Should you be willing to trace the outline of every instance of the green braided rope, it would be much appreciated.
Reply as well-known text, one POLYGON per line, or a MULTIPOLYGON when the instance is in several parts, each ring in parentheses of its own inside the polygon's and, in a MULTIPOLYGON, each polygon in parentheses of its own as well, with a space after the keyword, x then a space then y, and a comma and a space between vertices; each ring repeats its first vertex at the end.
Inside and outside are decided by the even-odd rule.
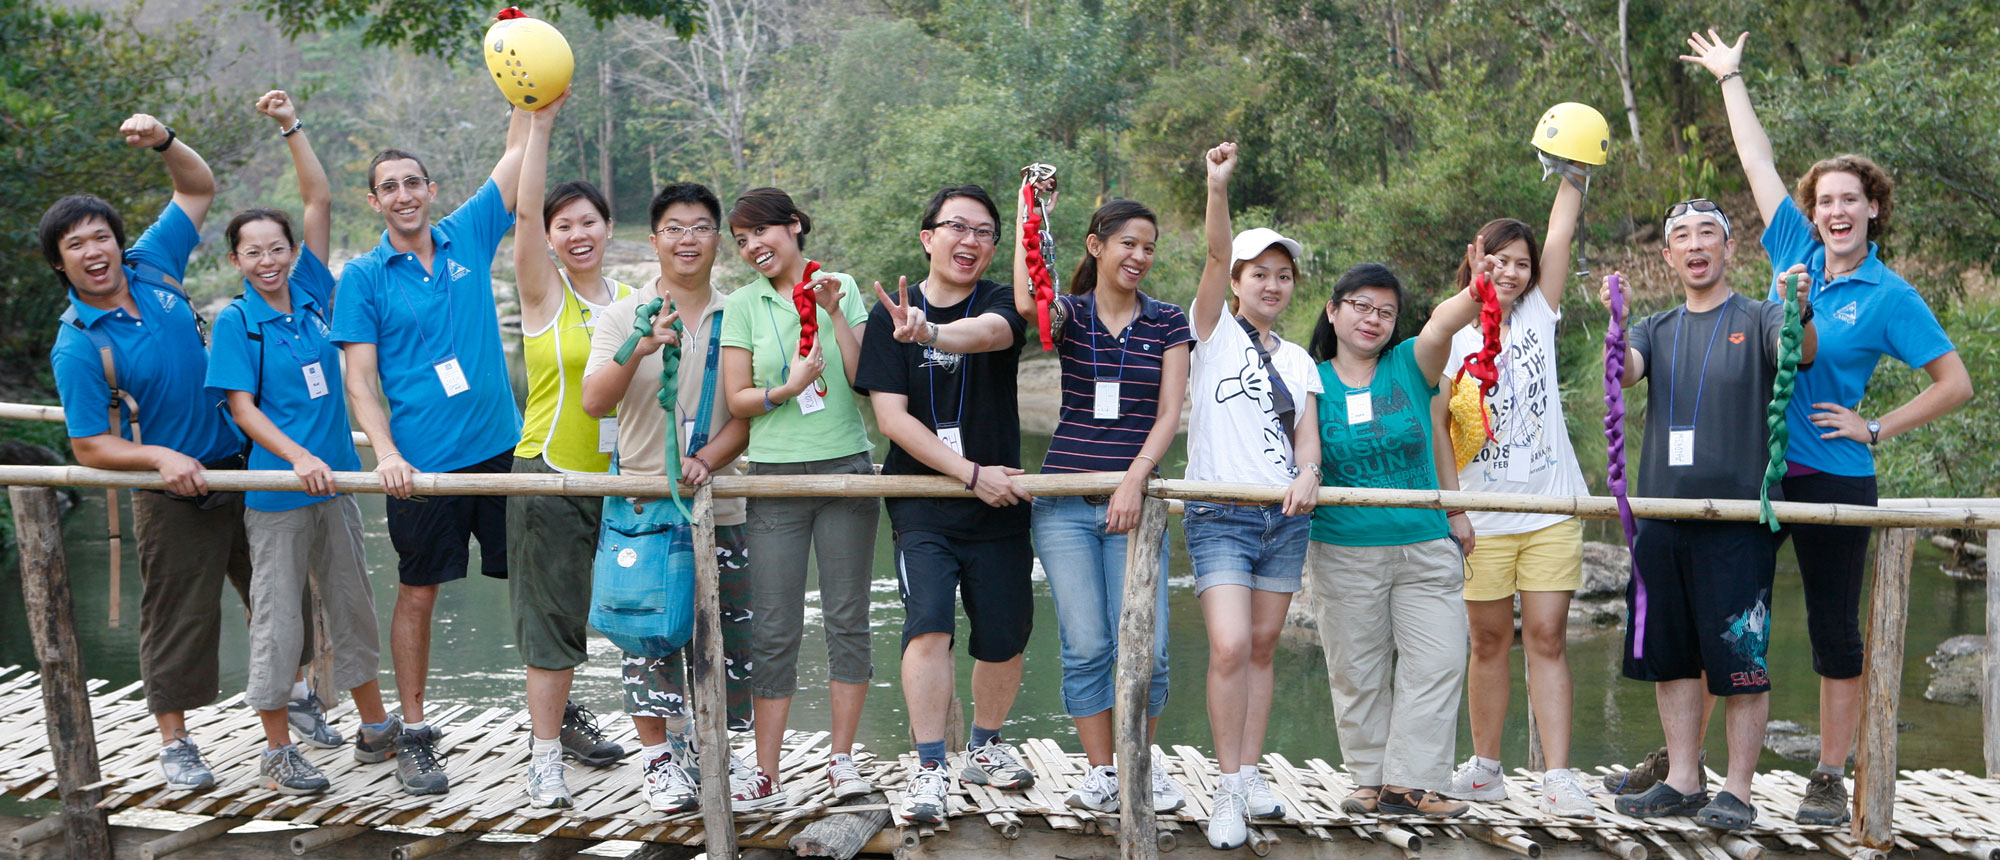
POLYGON ((1768 524, 1773 533, 1780 531, 1781 525, 1771 505, 1769 489, 1783 478, 1787 470, 1786 458, 1789 439, 1787 412, 1793 396, 1802 351, 1803 329, 1802 314, 1797 295, 1798 279, 1807 276, 1794 274, 1783 289, 1784 322, 1781 332, 1781 347, 1778 370, 1772 389, 1772 398, 1767 411, 1768 443, 1770 457, 1760 492, 1761 510, 1759 521, 1768 524))
MULTIPOLYGON (((669 414, 665 436, 666 449, 665 466, 670 482, 672 502, 691 523, 692 516, 679 491, 682 474, 680 464, 679 440, 675 430, 673 416, 681 351, 677 345, 663 345, 661 349, 662 368, 657 399, 660 407, 669 414)), ((657 297, 636 309, 632 331, 613 357, 616 364, 625 365, 630 361, 641 339, 652 334, 654 320, 666 305, 665 297, 657 297)), ((686 330, 677 318, 671 328, 684 336, 686 330)))

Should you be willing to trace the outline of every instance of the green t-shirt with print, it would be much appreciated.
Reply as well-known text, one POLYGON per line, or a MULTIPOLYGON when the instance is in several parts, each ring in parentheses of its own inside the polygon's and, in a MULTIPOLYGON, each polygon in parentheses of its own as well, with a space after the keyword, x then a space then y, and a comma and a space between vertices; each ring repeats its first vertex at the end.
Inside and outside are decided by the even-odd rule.
MULTIPOLYGON (((817 308, 819 346, 826 362, 824 408, 807 415, 797 397, 751 419, 747 458, 756 463, 796 463, 832 459, 872 450, 856 397, 845 375, 842 350, 832 330, 832 320, 825 308, 817 308)), ((752 357, 752 385, 760 389, 782 386, 800 338, 800 317, 788 293, 775 290, 768 278, 760 277, 729 295, 721 335, 721 346, 748 349, 752 357)), ((840 313, 858 332, 865 329, 868 310, 856 282, 847 274, 820 272, 838 279, 842 286, 840 313)))

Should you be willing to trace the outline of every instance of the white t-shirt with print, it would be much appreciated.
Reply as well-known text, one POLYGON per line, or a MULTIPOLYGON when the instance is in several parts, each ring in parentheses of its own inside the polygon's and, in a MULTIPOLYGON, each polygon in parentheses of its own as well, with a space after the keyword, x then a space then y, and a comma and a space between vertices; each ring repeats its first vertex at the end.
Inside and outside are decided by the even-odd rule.
MULTIPOLYGON (((1503 348, 1499 363, 1499 387, 1487 401, 1493 436, 1459 473, 1460 489, 1470 491, 1569 496, 1589 493, 1567 431, 1557 376, 1556 329, 1560 316, 1538 288, 1523 294, 1503 331, 1503 348)), ((1564 521, 1567 515, 1471 511, 1469 517, 1476 534, 1508 535, 1532 532, 1564 521)), ((1455 379, 1467 356, 1481 348, 1481 334, 1476 324, 1455 333, 1443 378, 1447 385, 1455 379)))
MULTIPOLYGON (((1252 342, 1237 319, 1221 314, 1206 340, 1197 340, 1192 351, 1189 395, 1192 400, 1186 478, 1193 480, 1286 486, 1297 476, 1293 448, 1293 427, 1281 426, 1278 416, 1271 411, 1273 387, 1252 342)), ((1294 400, 1294 420, 1310 420, 1313 415, 1303 407, 1305 393, 1319 394, 1322 387, 1310 357, 1301 346, 1279 339, 1271 361, 1294 400)))

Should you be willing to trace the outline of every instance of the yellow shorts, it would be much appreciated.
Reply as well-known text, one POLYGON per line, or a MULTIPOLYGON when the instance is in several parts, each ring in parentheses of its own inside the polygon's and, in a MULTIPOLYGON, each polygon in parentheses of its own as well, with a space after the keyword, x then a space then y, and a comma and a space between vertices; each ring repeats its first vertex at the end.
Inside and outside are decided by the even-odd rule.
POLYGON ((1466 601, 1510 599, 1517 591, 1574 591, 1580 587, 1582 579, 1582 525, 1579 519, 1571 518, 1537 531, 1507 535, 1475 535, 1473 553, 1466 559, 1468 579, 1463 590, 1466 601))

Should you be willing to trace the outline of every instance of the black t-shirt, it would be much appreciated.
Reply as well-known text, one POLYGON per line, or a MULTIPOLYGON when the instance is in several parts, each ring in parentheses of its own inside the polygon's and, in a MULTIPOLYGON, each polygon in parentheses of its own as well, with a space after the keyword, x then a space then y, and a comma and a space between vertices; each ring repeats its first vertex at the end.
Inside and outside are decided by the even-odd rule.
MULTIPOLYGON (((894 341, 892 319, 887 308, 879 304, 870 311, 854 388, 858 391, 906 395, 908 412, 932 430, 957 423, 965 457, 983 466, 1021 466, 1021 450, 1017 387, 1018 366, 1026 325, 1014 308, 1011 287, 982 279, 965 302, 941 307, 924 306, 927 320, 942 325, 971 316, 994 313, 1006 321, 1012 333, 1012 344, 1000 350, 961 355, 894 341)), ((1020 536, 1028 531, 1031 507, 1025 503, 996 508, 974 499, 887 499, 886 504, 894 527, 968 540, 1020 536)), ((891 442, 883 464, 883 474, 935 475, 939 473, 891 442)), ((921 290, 914 297, 922 303, 921 290)))
MULTIPOLYGON (((1769 457, 1766 417, 1779 357, 1776 344, 1783 322, 1782 304, 1748 299, 1732 293, 1721 309, 1687 313, 1685 305, 1647 317, 1632 324, 1629 345, 1644 358, 1649 385, 1644 437, 1634 494, 1652 497, 1758 499, 1769 457), (1690 465, 1672 466, 1670 453, 1674 428, 1693 428, 1690 465)), ((1771 498, 1780 498, 1779 487, 1773 484, 1771 498)), ((1792 433, 1805 432, 1813 428, 1793 428, 1792 433)))

